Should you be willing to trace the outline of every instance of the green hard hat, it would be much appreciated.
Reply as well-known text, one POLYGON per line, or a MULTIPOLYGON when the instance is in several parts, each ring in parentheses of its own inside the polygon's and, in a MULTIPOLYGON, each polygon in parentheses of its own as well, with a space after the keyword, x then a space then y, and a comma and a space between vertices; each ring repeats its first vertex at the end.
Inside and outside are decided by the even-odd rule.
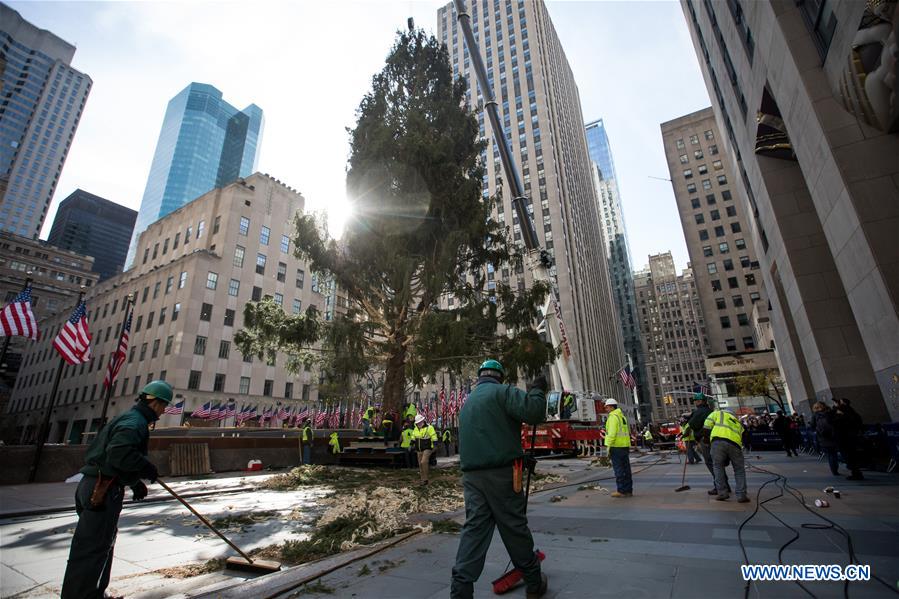
POLYGON ((496 360, 492 359, 488 359, 481 364, 478 370, 478 375, 484 370, 494 370, 505 376, 505 372, 503 367, 501 363, 496 360))
POLYGON ((149 383, 142 389, 141 393, 148 395, 170 404, 173 399, 173 389, 170 384, 162 380, 154 380, 149 383))

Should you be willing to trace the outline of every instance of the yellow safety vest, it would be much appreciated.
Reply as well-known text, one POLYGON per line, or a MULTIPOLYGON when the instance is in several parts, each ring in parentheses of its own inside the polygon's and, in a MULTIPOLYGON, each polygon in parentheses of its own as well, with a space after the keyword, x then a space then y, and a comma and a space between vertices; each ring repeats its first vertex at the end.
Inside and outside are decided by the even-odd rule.
POLYGON ((452 441, 452 435, 451 431, 448 429, 443 432, 442 440, 444 443, 448 443, 452 441))
POLYGON ((331 433, 329 441, 329 445, 330 445, 332 449, 332 453, 337 454, 341 452, 339 440, 337 433, 331 433))
POLYGON ((630 447, 630 436, 626 418, 620 408, 617 408, 610 413, 606 422, 606 429, 604 443, 606 447, 630 447))
POLYGON ((648 430, 644 431, 644 435, 643 435, 645 440, 652 440, 653 438, 651 431, 647 429, 648 430))
POLYGON ((695 437, 693 431, 689 427, 685 425, 682 429, 682 441, 694 441, 695 437))
POLYGON ((415 417, 418 414, 417 409, 414 404, 410 404, 404 412, 403 417, 404 419, 408 419, 414 421, 415 417))
POLYGON ((368 420, 369 422, 372 420, 374 412, 374 408, 372 407, 368 407, 365 412, 363 416, 363 420, 368 420))
POLYGON ((400 447, 407 449, 411 447, 413 436, 413 430, 406 428, 401 433, 401 443, 400 447))
POLYGON ((413 438, 416 442, 417 450, 422 451, 432 449, 437 440, 437 435, 436 431, 432 425, 428 425, 423 427, 417 427, 413 429, 413 438))
POLYGON ((303 442, 307 442, 311 441, 312 435, 312 429, 308 425, 303 428, 302 435, 302 440, 303 442))
POLYGON ((728 440, 742 447, 742 440, 743 426, 735 416, 729 412, 721 410, 717 410, 709 414, 704 423, 704 428, 711 429, 710 439, 720 438, 728 440))

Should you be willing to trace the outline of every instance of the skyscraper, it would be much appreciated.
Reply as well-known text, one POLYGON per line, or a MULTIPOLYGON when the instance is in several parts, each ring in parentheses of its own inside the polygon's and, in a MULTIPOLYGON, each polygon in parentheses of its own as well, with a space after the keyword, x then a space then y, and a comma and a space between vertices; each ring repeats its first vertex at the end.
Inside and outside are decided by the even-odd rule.
POLYGON ((83 255, 94 257, 93 271, 100 275, 100 281, 122 272, 137 213, 133 210, 82 190, 78 189, 60 203, 48 239, 49 243, 63 249, 71 250, 83 255))
POLYGON ((635 292, 640 315, 640 324, 645 355, 645 397, 651 406, 656 422, 671 420, 690 410, 693 386, 706 380, 705 358, 708 353, 708 344, 704 334, 704 321, 692 271, 689 267, 678 275, 670 252, 649 256, 649 267, 635 273, 635 292))
POLYGON ((753 311, 761 318, 767 318, 767 300, 753 240, 750 234, 750 218, 738 196, 739 185, 731 170, 731 163, 720 142, 720 133, 710 107, 661 124, 663 141, 673 188, 706 324, 705 330, 711 354, 751 351, 758 349, 752 318, 753 311))
POLYGON ((0 229, 36 240, 39 235, 92 84, 90 77, 72 68, 70 64, 76 48, 55 35, 24 20, 18 12, 0 2, 0 94, 2 98, 0 105, 0 229))
POLYGON ((199 83, 191 83, 174 97, 168 104, 145 190, 133 232, 126 262, 128 269, 133 264, 139 236, 152 223, 212 189, 225 186, 239 178, 248 176, 256 170, 263 127, 263 111, 253 103, 242 110, 238 110, 223 100, 221 92, 213 86, 199 83))
MULTIPOLYGON (((634 404, 614 375, 624 362, 624 351, 611 291, 577 85, 543 1, 473 1, 469 7, 473 31, 494 92, 505 131, 494 132, 482 111, 478 115, 482 136, 489 142, 481 157, 487 168, 482 186, 485 198, 502 191, 504 177, 494 136, 505 134, 511 142, 514 160, 518 166, 541 244, 555 257, 553 271, 563 318, 584 388, 618 398, 631 411, 634 404)), ((470 106, 482 103, 453 4, 438 9, 438 37, 447 47, 454 74, 468 79, 470 106)), ((495 209, 495 217, 510 227, 514 240, 521 241, 520 225, 511 205, 511 195, 506 188, 502 201, 495 209)), ((515 287, 526 288, 530 274, 510 272, 506 269, 495 275, 515 287)))
POLYGON ((594 186, 597 190, 599 202, 598 208, 613 296, 621 325, 623 342, 626 353, 631 356, 638 393, 644 398, 643 359, 639 324, 634 295, 632 266, 630 257, 628 240, 616 173, 610 144, 602 119, 586 124, 586 136, 590 158, 593 163, 594 186))
POLYGON ((751 218, 751 229, 771 307, 771 320, 778 352, 794 406, 808 415, 815 400, 847 397, 868 423, 899 419, 899 395, 896 391, 896 374, 899 370, 899 260, 896 238, 899 220, 899 99, 894 91, 896 38, 899 13, 896 2, 787 2, 732 0, 725 2, 682 0, 682 5, 733 172, 742 179, 746 192, 743 209, 751 218))

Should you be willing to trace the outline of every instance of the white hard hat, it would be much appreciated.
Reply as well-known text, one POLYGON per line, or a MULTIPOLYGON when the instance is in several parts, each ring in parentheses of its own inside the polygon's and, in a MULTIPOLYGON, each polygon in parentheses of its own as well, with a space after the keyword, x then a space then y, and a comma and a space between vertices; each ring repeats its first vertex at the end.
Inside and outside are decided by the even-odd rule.
POLYGON ((611 405, 618 405, 618 401, 613 398, 609 398, 605 400, 604 405, 608 406, 611 405))
POLYGON ((425 418, 420 414, 417 414, 415 418, 415 424, 419 424, 420 423, 425 422, 425 418))

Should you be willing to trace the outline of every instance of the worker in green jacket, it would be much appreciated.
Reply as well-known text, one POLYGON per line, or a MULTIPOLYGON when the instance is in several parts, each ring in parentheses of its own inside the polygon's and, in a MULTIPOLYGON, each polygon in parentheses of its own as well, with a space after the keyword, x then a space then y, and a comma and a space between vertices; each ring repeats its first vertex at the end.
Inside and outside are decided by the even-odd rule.
POLYGON ((404 408, 402 416, 403 420, 407 420, 413 422, 418 413, 417 409, 414 403, 410 402, 404 408))
POLYGON ((498 526, 504 544, 514 566, 522 571, 527 587, 527 598, 541 597, 547 591, 547 581, 534 550, 533 538, 527 522, 525 494, 514 474, 515 464, 524 458, 521 442, 522 422, 533 425, 545 421, 547 382, 544 376, 537 377, 527 393, 510 385, 502 385, 506 372, 497 360, 487 360, 479 368, 477 385, 469 397, 459 416, 459 448, 466 516, 452 573, 451 598, 456 599, 469 599, 473 597, 474 583, 481 575, 494 530, 498 526))
POLYGON ((446 453, 446 457, 448 457, 452 454, 453 450, 453 438, 451 429, 445 428, 442 434, 442 442, 446 453))
POLYGON ((369 437, 373 435, 372 424, 376 410, 373 406, 369 405, 363 414, 362 419, 362 437, 369 437))
MULTIPOLYGON (((690 415, 686 426, 693 432, 701 456, 712 478, 712 487, 708 492, 709 495, 717 495, 717 490, 714 476, 713 461, 711 455, 710 439, 709 438, 710 429, 704 429, 705 420, 712 411, 707 398, 704 393, 698 392, 693 394, 693 400, 694 408, 690 415)), ((725 472, 724 474, 724 484, 729 494, 730 486, 725 472)))
POLYGON ((311 465, 312 463, 311 459, 313 442, 313 433, 309 418, 304 418, 302 424, 302 429, 303 465, 311 465))
POLYGON ((727 410, 719 409, 710 413, 704 423, 704 428, 710 431, 711 451, 717 494, 716 500, 723 501, 729 499, 730 490, 727 486, 725 468, 727 464, 731 464, 734 470, 736 492, 739 503, 748 503, 747 488, 744 455, 742 449, 743 427, 738 418, 727 410))
POLYGON ((329 441, 328 443, 331 449, 332 454, 339 454, 341 451, 338 434, 336 431, 330 434, 329 441))
POLYGON ((633 493, 633 485, 631 468, 629 459, 630 443, 630 435, 627 420, 614 398, 608 398, 604 403, 608 416, 605 427, 604 445, 608 448, 609 456, 615 474, 617 490, 609 495, 612 497, 619 498, 626 497, 631 497, 633 493))
POLYGON ((405 468, 412 468, 416 462, 413 459, 413 449, 412 445, 413 435, 413 424, 407 419, 403 424, 403 429, 400 438, 401 440, 400 447, 404 452, 405 468))
POLYGON ((647 426, 643 433, 644 444, 649 451, 653 451, 653 437, 652 432, 649 426, 647 426))
POLYGON ((173 398, 173 389, 166 381, 156 380, 147 384, 140 393, 138 403, 130 410, 118 416, 103 427, 86 452, 85 459, 86 464, 80 471, 83 475, 75 494, 75 503, 78 520, 72 541, 61 593, 62 599, 102 598, 109 583, 118 521, 124 498, 124 487, 131 487, 134 501, 141 501, 148 495, 148 489, 141 479, 155 482, 158 476, 157 468, 148 459, 149 424, 157 421, 173 398))
POLYGON ((425 485, 429 484, 429 473, 430 457, 436 446, 438 438, 434 426, 428 423, 422 414, 418 414, 415 418, 415 425, 413 429, 412 440, 416 448, 420 473, 420 481, 425 485))

